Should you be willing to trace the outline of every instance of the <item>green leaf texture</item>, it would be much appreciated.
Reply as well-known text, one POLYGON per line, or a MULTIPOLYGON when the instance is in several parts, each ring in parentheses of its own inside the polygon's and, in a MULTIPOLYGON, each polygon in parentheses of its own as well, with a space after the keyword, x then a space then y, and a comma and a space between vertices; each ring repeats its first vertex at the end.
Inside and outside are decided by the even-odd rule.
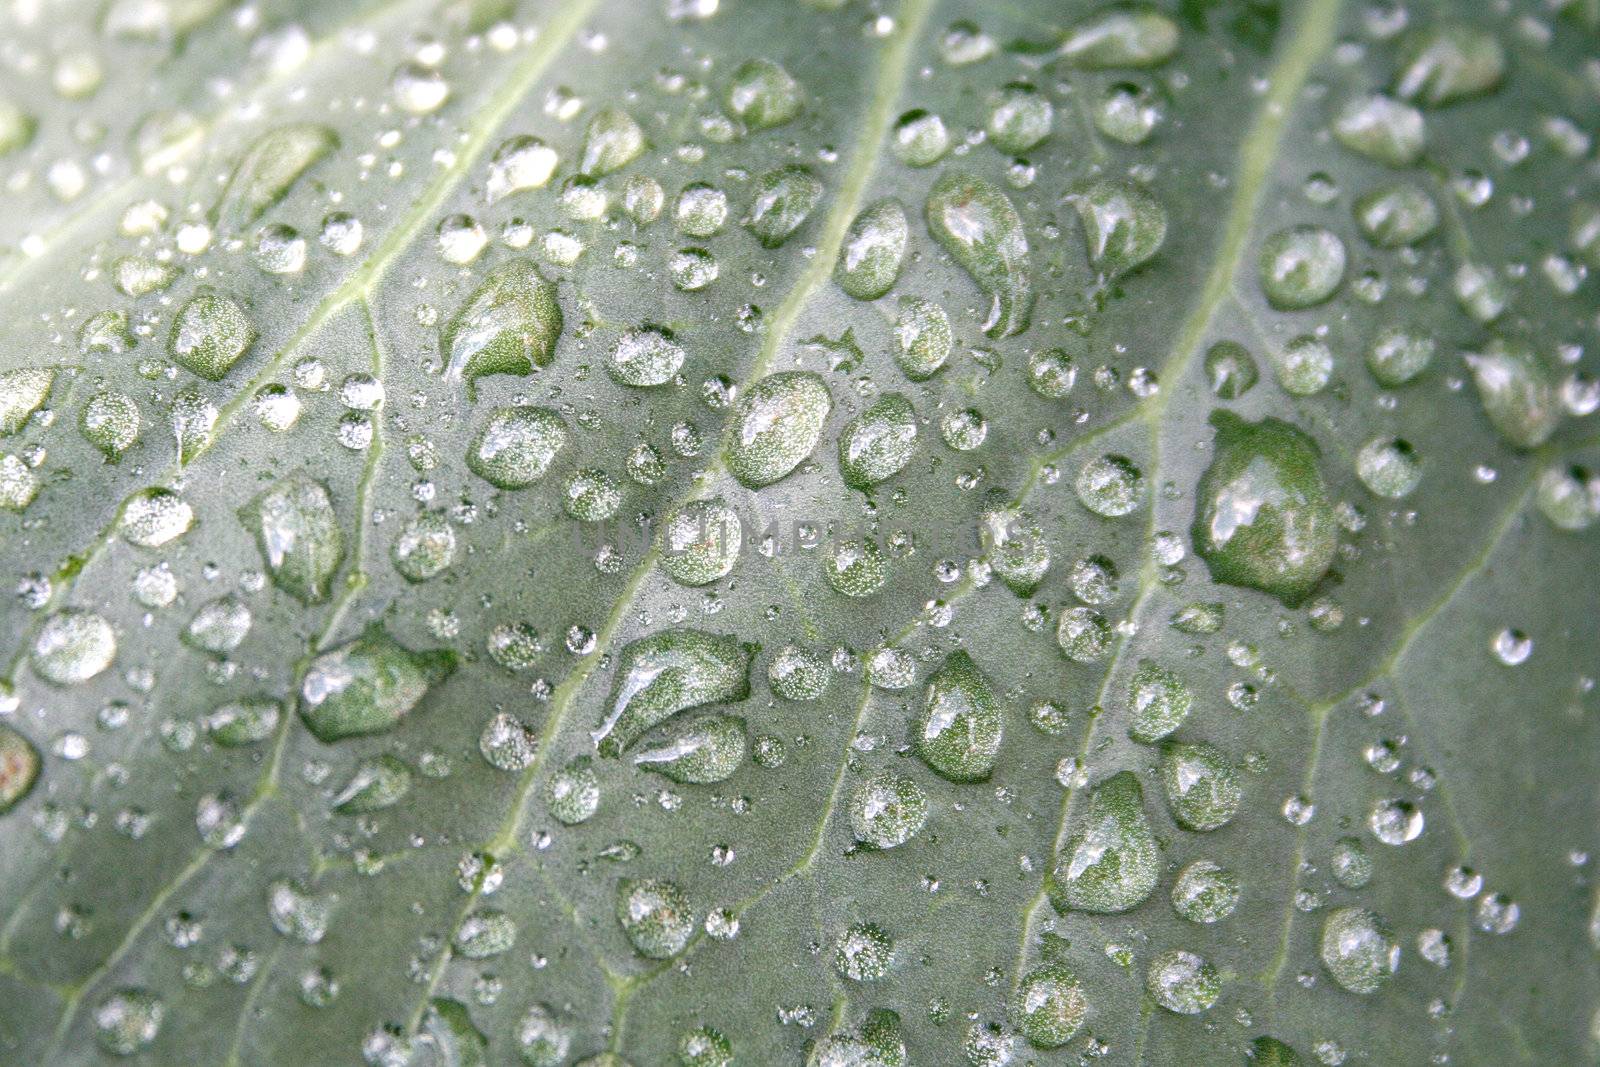
POLYGON ((973 0, 21 0, 0 14, 0 778, 0 1060, 10 1064, 885 1064, 1594 1063, 1599 1042, 1600 445, 1595 428, 1600 252, 1600 17, 1592 0, 1359 5, 1353 0, 1185 0, 1148 6, 973 0))

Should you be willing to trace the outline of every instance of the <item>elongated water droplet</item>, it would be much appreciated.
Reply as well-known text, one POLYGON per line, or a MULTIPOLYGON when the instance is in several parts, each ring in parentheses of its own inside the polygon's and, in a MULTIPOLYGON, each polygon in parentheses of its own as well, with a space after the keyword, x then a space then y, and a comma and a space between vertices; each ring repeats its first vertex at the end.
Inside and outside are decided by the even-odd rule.
POLYGON ((1484 413, 1503 439, 1518 449, 1534 449, 1549 439, 1561 421, 1561 410, 1555 386, 1536 353, 1524 343, 1497 339, 1489 342, 1482 353, 1467 355, 1467 363, 1472 372, 1484 413))
POLYGON ((925 212, 930 234, 992 300, 992 306, 983 328, 990 337, 1001 338, 1019 334, 1027 328, 1033 303, 1028 241, 1022 220, 1008 196, 983 178, 949 169, 935 183, 926 201, 925 212))
POLYGON ((939 305, 918 297, 902 297, 899 302, 898 316, 894 332, 897 344, 895 360, 907 377, 914 381, 928 380, 946 365, 953 347, 953 331, 947 315, 939 305))
POLYGON ((344 557, 344 536, 326 488, 319 482, 304 475, 294 475, 277 483, 239 510, 239 518, 246 528, 254 533, 263 558, 275 583, 304 603, 320 603, 329 597, 331 579, 344 557))
POLYGON ((841 474, 846 484, 854 488, 865 490, 896 475, 909 463, 914 452, 917 433, 916 414, 909 400, 900 393, 890 393, 883 396, 848 424, 839 436, 839 459, 841 474))
POLYGON ((1415 99, 1430 107, 1438 107, 1490 92, 1498 86, 1504 74, 1506 63, 1505 51, 1497 38, 1487 30, 1457 22, 1446 22, 1416 31, 1404 42, 1404 55, 1395 78, 1395 94, 1404 99, 1415 99))
POLYGON ((471 382, 480 377, 497 374, 526 375, 551 362, 564 323, 554 284, 546 281, 530 259, 512 259, 493 269, 458 311, 440 337, 447 363, 446 378, 471 382))
POLYGON ((455 655, 445 650, 414 652, 395 641, 381 625, 373 624, 359 637, 312 659, 300 681, 300 715, 311 732, 324 743, 389 730, 416 707, 431 687, 447 678, 455 668, 455 655))
POLYGON ((621 651, 604 722, 590 735, 602 755, 618 756, 645 732, 685 710, 707 704, 740 702, 749 696, 749 670, 756 646, 740 643, 736 638, 690 629, 667 630, 630 643, 621 651))
POLYGON ((320 160, 339 147, 339 138, 331 128, 313 123, 291 123, 273 129, 256 140, 241 157, 212 212, 212 221, 224 233, 236 233, 253 223, 285 196, 302 175, 320 160))
POLYGON ((55 371, 51 368, 23 368, 0 374, 0 436, 15 434, 25 425, 30 417, 45 403, 55 378, 55 371))
POLYGON ((693 721, 663 744, 642 751, 633 758, 636 766, 662 774, 674 781, 686 784, 711 784, 724 781, 733 775, 743 762, 747 749, 744 719, 725 715, 708 715, 693 721))
POLYGON ((835 280, 848 295, 861 300, 875 300, 887 294, 898 279, 904 259, 910 229, 904 210, 898 200, 885 197, 862 209, 850 225, 843 240, 834 274, 835 280))
POLYGON ((334 798, 334 812, 346 815, 370 813, 392 807, 406 796, 411 787, 412 773, 408 765, 397 757, 385 753, 358 763, 348 782, 334 798))
POLYGON ((1075 23, 1064 35, 1059 52, 1070 65, 1087 70, 1154 67, 1166 62, 1176 53, 1180 36, 1178 25, 1171 18, 1151 8, 1140 6, 1118 6, 1106 8, 1075 23))

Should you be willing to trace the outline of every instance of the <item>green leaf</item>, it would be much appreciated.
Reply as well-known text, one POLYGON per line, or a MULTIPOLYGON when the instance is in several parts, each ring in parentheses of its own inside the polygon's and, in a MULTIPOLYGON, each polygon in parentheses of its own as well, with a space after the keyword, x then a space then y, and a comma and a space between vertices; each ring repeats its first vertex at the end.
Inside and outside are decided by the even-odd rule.
POLYGON ((1593 1063, 1600 1054, 1594 782, 1600 777, 1600 453, 1595 271, 1600 268, 1594 3, 1367 7, 1343 0, 1051 4, 1040 0, 118 0, 3 5, 0 141, 0 856, 0 1063, 266 1064, 800 1065, 1593 1063))

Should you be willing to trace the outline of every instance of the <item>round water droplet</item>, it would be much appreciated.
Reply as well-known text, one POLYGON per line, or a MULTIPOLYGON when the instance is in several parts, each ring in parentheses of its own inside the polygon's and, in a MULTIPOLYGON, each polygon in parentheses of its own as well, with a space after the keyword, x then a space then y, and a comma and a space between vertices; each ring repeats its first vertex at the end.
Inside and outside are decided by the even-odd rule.
POLYGON ((1147 975, 1146 989, 1160 1006, 1177 1014, 1196 1015, 1208 1010, 1215 1002, 1221 990, 1221 977, 1212 965, 1196 953, 1180 950, 1168 950, 1152 958, 1147 975))
POLYGON ((874 923, 857 923, 846 929, 835 942, 834 968, 841 977, 858 982, 876 981, 886 976, 894 960, 894 944, 888 934, 874 923))
POLYGON ((1388 327, 1378 333, 1367 353, 1367 366, 1374 379, 1386 387, 1394 388, 1415 380, 1429 365, 1437 347, 1433 338, 1402 327, 1388 327))
POLYGON ((1266 239, 1260 252, 1260 278, 1263 292, 1274 307, 1286 310, 1304 309, 1320 304, 1331 298, 1343 280, 1346 267, 1346 251, 1342 240, 1330 231, 1316 226, 1302 225, 1279 231, 1266 239))
POLYGON ((391 559, 397 571, 409 581, 422 582, 437 576, 447 570, 453 562, 456 550, 456 537, 454 529, 443 512, 431 511, 417 514, 402 529, 391 546, 391 559))
POLYGON ((987 122, 987 130, 990 140, 1003 152, 1014 154, 1023 153, 1036 146, 1049 136, 1053 121, 1054 109, 1052 103, 1030 83, 1018 81, 1007 84, 995 97, 987 122))
POLYGON ((476 437, 467 457, 467 465, 475 474, 499 488, 508 490, 524 488, 543 477, 558 453, 567 445, 569 434, 565 421, 555 410, 541 407, 521 406, 496 409, 476 437))
POLYGON ((1348 991, 1359 994, 1372 994, 1384 985, 1399 966, 1400 949, 1387 923, 1370 910, 1349 906, 1332 909, 1324 922, 1320 952, 1325 967, 1339 985, 1348 991))
POLYGON ((816 700, 824 694, 832 678, 832 669, 825 657, 793 645, 789 645, 779 650, 768 667, 768 681, 774 693, 782 699, 799 702, 816 700))
POLYGON ((1167 230, 1167 214, 1161 204, 1144 188, 1130 181, 1110 180, 1093 183, 1076 198, 1077 211, 1083 226, 1089 259, 1092 265, 1104 274, 1115 276, 1134 270, 1154 257, 1163 245, 1167 230))
POLYGON ((119 1056, 132 1056, 150 1046, 157 1039, 165 1014, 165 1003, 149 990, 133 987, 121 987, 96 1004, 93 1014, 96 1041, 103 1050, 119 1056))
POLYGON ((1168 803, 1175 822, 1191 831, 1211 831, 1227 824, 1238 810, 1242 794, 1237 766, 1225 753, 1210 744, 1167 741, 1162 747, 1161 775, 1168 803))
POLYGON ((1423 813, 1410 803, 1400 800, 1389 799, 1377 801, 1368 817, 1368 826, 1374 836, 1384 843, 1393 846, 1398 846, 1414 840, 1422 834, 1425 823, 1423 813))
POLYGON ((950 148, 951 138, 945 122, 939 115, 920 109, 904 112, 896 122, 892 136, 892 144, 897 157, 909 167, 929 167, 944 157, 950 148))
POLYGON ((1174 910, 1182 918, 1198 924, 1216 923, 1232 914, 1240 897, 1240 882, 1233 873, 1208 860, 1201 860, 1190 864, 1179 872, 1172 890, 1171 899, 1174 910))
POLYGON ((1082 467, 1075 481, 1075 488, 1079 501, 1093 513, 1106 517, 1119 517, 1130 513, 1140 506, 1144 491, 1142 472, 1128 458, 1108 453, 1090 461, 1082 467))
POLYGON ((928 804, 925 793, 909 776, 888 772, 881 772, 858 784, 852 794, 849 807, 851 824, 857 839, 880 849, 888 849, 904 844, 922 829, 928 814, 928 804))
POLYGON ((1255 360, 1247 349, 1237 342, 1225 340, 1214 343, 1208 350, 1205 359, 1206 376, 1214 395, 1223 400, 1237 399, 1247 393, 1259 379, 1259 372, 1255 360))
POLYGON ((750 59, 736 69, 724 95, 724 106, 729 116, 744 123, 753 130, 764 130, 788 123, 798 116, 803 106, 803 96, 798 82, 780 65, 767 59, 750 59))
POLYGON ((57 612, 47 620, 34 640, 31 656, 32 667, 39 676, 56 685, 70 685, 85 682, 109 667, 117 652, 117 642, 111 626, 102 616, 89 611, 68 608, 57 612))
POLYGON ((1012 1020, 1032 1047, 1046 1050, 1058 1048, 1068 1043, 1080 1030, 1088 1009, 1088 1001, 1080 981, 1072 971, 1058 964, 1049 964, 1028 973, 1019 983, 1010 1005, 1012 1020))
POLYGON ((1076 367, 1071 357, 1061 348, 1052 348, 1030 354, 1028 368, 1029 384, 1035 393, 1048 399, 1062 399, 1072 391, 1076 381, 1076 367))
POLYGON ((543 794, 547 811, 564 825, 576 825, 587 821, 598 809, 601 798, 599 779, 588 759, 582 758, 572 761, 553 773, 545 785, 543 794))
POLYGON ((677 955, 687 944, 695 929, 695 917, 681 889, 672 882, 660 879, 624 880, 618 882, 616 914, 626 936, 637 952, 650 959, 665 960, 677 955))
POLYGON ((1421 459, 1409 443, 1399 438, 1376 438, 1363 446, 1357 456, 1356 465, 1358 477, 1369 490, 1379 496, 1391 499, 1399 499, 1410 494, 1419 484, 1422 474, 1421 459))

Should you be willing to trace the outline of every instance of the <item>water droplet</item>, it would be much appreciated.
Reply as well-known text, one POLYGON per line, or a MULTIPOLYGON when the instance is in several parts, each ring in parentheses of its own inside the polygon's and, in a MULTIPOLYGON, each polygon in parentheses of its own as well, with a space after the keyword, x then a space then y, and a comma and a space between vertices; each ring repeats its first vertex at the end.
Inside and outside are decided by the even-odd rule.
POLYGON ((93 1014, 96 1040, 103 1050, 119 1056, 131 1056, 144 1050, 156 1040, 165 1015, 165 1004, 155 994, 142 988, 123 987, 116 990, 96 1005, 93 1014))
POLYGON ((1425 819, 1422 812, 1410 803, 1395 799, 1379 800, 1374 806, 1368 818, 1368 827, 1378 840, 1392 846, 1399 846, 1414 840, 1423 832, 1425 819))
POLYGON ((898 474, 910 461, 915 450, 917 431, 916 414, 909 400, 900 393, 887 393, 844 427, 839 437, 839 465, 844 482, 853 488, 866 490, 898 474))
POLYGON ((543 477, 559 452, 567 445, 570 436, 565 421, 553 409, 531 406, 497 408, 476 436, 467 456, 467 465, 472 472, 498 488, 508 490, 525 488, 543 477))
POLYGON ((1333 123, 1334 134, 1344 146, 1373 160, 1397 168, 1410 166, 1420 158, 1427 140, 1423 114, 1414 107, 1381 94, 1352 97, 1343 105, 1333 123))
POLYGON ((1371 994, 1383 986, 1399 966, 1400 948, 1386 922, 1370 910, 1347 906, 1333 909, 1325 920, 1321 940, 1321 958, 1328 971, 1339 985, 1352 993, 1371 994))
POLYGON ((667 630, 630 643, 621 651, 604 722, 590 735, 602 755, 618 756, 647 731, 683 711, 708 703, 734 703, 749 697, 749 669, 756 648, 731 637, 690 629, 667 630))
POLYGON ((1028 325, 1033 301, 1028 243, 1023 223, 1010 199, 991 183, 972 174, 950 170, 941 175, 929 194, 925 208, 930 234, 993 301, 983 328, 990 337, 1001 338, 1021 333, 1028 325))
POLYGON ((1049 136, 1053 121, 1054 109, 1052 103, 1029 82, 1011 82, 1003 87, 995 98, 987 120, 987 131, 990 139, 1000 151, 1012 154, 1020 154, 1034 148, 1049 136))
POLYGON ((1260 257, 1260 279, 1263 292, 1272 305, 1281 310, 1298 310, 1318 305, 1331 298, 1343 281, 1347 258, 1344 244, 1338 236, 1321 227, 1302 225, 1278 231, 1263 241, 1260 257))
POLYGON ((685 948, 695 929, 695 917, 682 890, 675 883, 662 879, 624 880, 618 882, 616 914, 626 936, 637 952, 650 959, 670 959, 685 948))
POLYGON ((1067 63, 1080 69, 1093 70, 1154 67, 1165 63, 1176 53, 1180 37, 1178 25, 1168 16, 1150 8, 1141 6, 1113 6, 1083 18, 1065 32, 1059 51, 1067 63))
POLYGON ((331 128, 313 123, 291 123, 271 129, 251 144, 240 158, 211 214, 211 221, 225 233, 238 233, 253 223, 283 198, 306 171, 339 147, 339 138, 331 128))
POLYGON ((1294 426, 1272 418, 1251 424, 1227 412, 1214 412, 1210 420, 1217 431, 1215 456, 1196 489, 1198 506, 1191 534, 1197 554, 1205 561, 1214 581, 1261 590, 1294 607, 1307 597, 1331 563, 1337 547, 1336 521, 1320 470, 1318 449, 1312 439, 1294 426))
POLYGON ((1081 827, 1056 856, 1046 886, 1053 907, 1060 913, 1075 910, 1097 913, 1121 913, 1141 904, 1155 888, 1160 872, 1160 850, 1144 811, 1142 790, 1137 778, 1126 770, 1106 780, 1090 792, 1089 809, 1081 827))
POLYGON ((1227 824, 1237 812, 1242 794, 1237 767, 1232 759, 1214 746, 1204 743, 1184 743, 1169 741, 1163 744, 1161 754, 1161 775, 1168 803, 1175 822, 1190 831, 1211 831, 1227 824))
POLYGON ((724 105, 728 115, 756 131, 765 130, 788 123, 798 116, 803 106, 803 96, 799 84, 781 65, 766 59, 750 59, 736 69, 726 89, 724 105))
POLYGON ((169 340, 169 353, 173 361, 196 375, 211 381, 220 381, 253 343, 256 337, 255 327, 239 303, 231 297, 213 290, 202 289, 175 316, 169 340))
POLYGON ((901 297, 895 331, 897 346, 895 361, 910 380, 926 381, 946 365, 953 346, 953 331, 947 315, 939 305, 918 297, 901 297))
POLYGON ((928 167, 942 159, 949 150, 951 140, 949 131, 943 119, 937 114, 921 109, 913 109, 902 114, 896 122, 892 136, 892 143, 896 156, 909 167, 928 167))
POLYGON ((1169 950, 1159 954, 1151 960, 1146 982, 1147 991, 1161 1007, 1178 1014, 1196 1015, 1208 1010, 1215 1002, 1221 990, 1221 977, 1212 965, 1196 953, 1180 950, 1169 950))
POLYGON ((781 480, 807 459, 815 448, 833 403, 824 379, 812 372, 792 371, 769 375, 754 383, 737 404, 731 423, 726 453, 728 469, 749 488, 759 488, 781 480))
POLYGON ((1240 882, 1233 873, 1208 860, 1200 860, 1192 863, 1179 872, 1172 889, 1171 900, 1175 912, 1187 921, 1199 924, 1214 924, 1232 914, 1240 898, 1240 882))
POLYGON ((83 683, 108 668, 116 655, 117 641, 111 626, 101 615, 88 611, 70 608, 55 612, 45 623, 35 638, 31 654, 33 670, 46 681, 63 686, 83 683))
POLYGON ((634 759, 635 765, 664 775, 673 781, 685 784, 713 784, 730 778, 744 761, 747 745, 744 720, 733 716, 711 715, 694 720, 660 745, 640 752, 634 759))
POLYGON ((778 248, 793 235, 812 213, 823 195, 823 185, 806 167, 790 165, 765 173, 755 182, 750 206, 743 224, 765 248, 778 248))
POLYGON ((465 302, 442 333, 441 344, 447 359, 446 378, 473 382, 479 377, 498 374, 527 375, 551 361, 564 323, 554 284, 545 279, 529 259, 512 259, 495 268, 465 302))
POLYGON ((903 207, 894 198, 883 198, 863 208, 851 223, 844 236, 834 274, 835 280, 848 295, 860 300, 876 300, 889 292, 900 275, 910 228, 903 207))
POLYGON ((455 668, 455 655, 445 650, 414 652, 395 641, 382 626, 374 624, 355 639, 313 658, 300 681, 300 714, 307 727, 323 743, 389 730, 418 705, 431 687, 447 678, 455 668))
POLYGON ((943 664, 928 680, 925 698, 911 726, 912 747, 920 758, 939 775, 953 782, 975 782, 987 779, 992 772, 1003 737, 1004 722, 1001 710, 989 683, 966 652, 956 651, 947 656, 943 664))
POLYGON ((1143 476, 1138 468, 1127 457, 1107 453, 1090 461, 1082 467, 1074 483, 1076 493, 1081 503, 1095 514, 1110 518, 1126 516, 1141 505, 1144 492, 1143 476))
POLYGON ((1495 338, 1487 344, 1482 353, 1467 355, 1466 360, 1472 372, 1484 413, 1505 442, 1521 449, 1534 449, 1551 437, 1562 418, 1555 387, 1538 356, 1524 343, 1495 338))
POLYGON ((1089 259, 1096 269, 1109 276, 1117 276, 1133 270, 1149 261, 1163 245, 1167 230, 1167 213, 1159 202, 1144 188, 1130 181, 1109 180, 1093 183, 1076 198, 1077 211, 1083 226, 1089 259))

